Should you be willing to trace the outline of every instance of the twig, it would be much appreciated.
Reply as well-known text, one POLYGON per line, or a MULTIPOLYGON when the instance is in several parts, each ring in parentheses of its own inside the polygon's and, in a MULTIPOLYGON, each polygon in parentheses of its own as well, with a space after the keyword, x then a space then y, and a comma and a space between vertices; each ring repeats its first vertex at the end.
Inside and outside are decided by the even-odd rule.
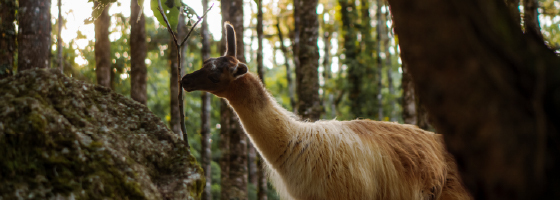
POLYGON ((209 12, 213 5, 205 12, 203 16, 198 18, 197 22, 193 25, 187 36, 185 37, 181 43, 178 43, 177 36, 173 31, 171 26, 164 12, 161 4, 161 0, 158 0, 158 9, 163 18, 166 23, 168 31, 172 36, 176 47, 178 52, 177 55, 177 61, 178 65, 177 72, 179 88, 179 95, 178 95, 180 114, 181 126, 182 136, 183 140, 187 142, 187 147, 190 148, 188 141, 184 118, 183 91, 181 80, 181 51, 185 42, 190 36, 193 30, 204 17, 209 12))
POLYGON ((179 46, 183 46, 183 45, 185 42, 190 36, 194 29, 198 24, 206 15, 213 7, 214 5, 213 3, 208 10, 206 10, 202 17, 199 17, 197 21, 191 28, 191 29, 187 35, 183 40, 179 46))

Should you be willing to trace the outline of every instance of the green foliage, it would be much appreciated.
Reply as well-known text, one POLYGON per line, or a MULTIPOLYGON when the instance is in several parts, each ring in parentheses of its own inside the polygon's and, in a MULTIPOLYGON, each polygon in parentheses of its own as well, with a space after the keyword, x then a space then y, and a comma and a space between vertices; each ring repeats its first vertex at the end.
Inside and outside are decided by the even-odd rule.
POLYGON ((88 2, 95 2, 99 4, 93 8, 92 17, 89 18, 84 21, 85 24, 90 24, 94 22, 102 13, 105 8, 106 7, 111 3, 117 2, 117 0, 88 0, 88 2))

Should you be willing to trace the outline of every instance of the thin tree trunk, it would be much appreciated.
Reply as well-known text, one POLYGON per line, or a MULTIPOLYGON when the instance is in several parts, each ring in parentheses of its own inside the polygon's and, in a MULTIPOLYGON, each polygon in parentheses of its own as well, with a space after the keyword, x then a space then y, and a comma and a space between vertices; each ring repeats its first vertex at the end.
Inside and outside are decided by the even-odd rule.
POLYGON ((323 76, 325 80, 325 82, 330 79, 332 78, 331 61, 331 57, 330 53, 331 47, 331 42, 332 34, 330 31, 326 30, 325 31, 323 35, 324 47, 324 52, 323 65, 324 69, 323 76))
POLYGON ((146 57, 147 53, 147 47, 145 25, 145 19, 143 14, 140 10, 140 6, 138 5, 137 0, 131 0, 131 15, 130 19, 131 27, 130 40, 131 62, 131 70, 130 74, 131 80, 131 98, 145 105, 146 105, 147 101, 147 91, 146 87, 147 81, 147 70, 145 62, 146 57), (141 16, 139 20, 137 20, 140 11, 141 16))
POLYGON ((18 47, 18 71, 21 71, 34 68, 48 68, 50 65, 50 59, 49 59, 51 48, 51 15, 50 11, 51 5, 51 0, 20 0, 19 3, 18 17, 19 21, 19 29, 17 37, 18 47))
POLYGON ((57 51, 59 68, 62 73, 64 72, 64 66, 62 52, 62 36, 61 38, 62 26, 63 20, 62 20, 61 1, 62 0, 58 0, 58 25, 57 44, 57 51))
POLYGON ((319 55, 317 43, 319 28, 318 17, 316 11, 318 0, 296 0, 295 2, 300 5, 293 5, 299 9, 297 14, 299 19, 299 41, 295 41, 298 45, 298 49, 297 56, 299 60, 299 65, 296 65, 296 89, 298 96, 298 114, 304 119, 315 121, 319 119, 322 109, 318 92, 319 88, 318 73, 318 63, 319 55))
MULTIPOLYGON (((222 195, 223 199, 244 199, 248 199, 247 192, 247 146, 246 137, 235 113, 228 106, 229 120, 228 128, 229 140, 229 153, 228 157, 229 163, 229 174, 227 178, 229 188, 225 192, 223 187, 222 189, 222 195)), ((233 26, 236 33, 237 59, 245 63, 244 51, 243 32, 244 32, 243 21, 243 0, 224 0, 220 3, 223 4, 222 9, 222 19, 230 22, 233 26)), ((223 47, 222 52, 225 52, 225 33, 223 33, 223 47)))
POLYGON ((16 49, 16 32, 14 23, 16 18, 16 11, 17 9, 16 4, 16 0, 7 0, 3 1, 0 1, 0 65, 0 79, 13 75, 14 60, 16 49))
POLYGON ((541 38, 543 37, 540 28, 538 17, 538 9, 539 5, 538 4, 538 0, 523 0, 524 14, 524 24, 525 32, 529 32, 541 38))
POLYGON ((359 44, 357 40, 357 27, 354 25, 359 18, 357 9, 354 1, 340 0, 339 2, 341 10, 341 18, 344 31, 344 53, 345 57, 343 61, 347 68, 347 78, 349 85, 349 91, 350 110, 353 116, 352 118, 365 117, 362 111, 364 103, 362 87, 365 68, 360 65, 359 59, 360 47, 356 44, 359 44))
MULTIPOLYGON (((180 89, 178 83, 180 75, 178 73, 178 67, 177 54, 179 50, 176 47, 174 39, 170 37, 169 48, 169 56, 168 58, 170 62, 170 112, 170 126, 172 131, 182 137, 180 108, 179 107, 179 100, 178 98, 180 89)), ((185 16, 181 13, 178 20, 177 38, 184 38, 186 33, 185 26, 185 16)), ((181 55, 184 55, 184 48, 182 48, 183 52, 181 52, 181 55)), ((182 59, 181 62, 182 62, 186 59, 182 59)))
MULTIPOLYGON (((210 125, 211 115, 211 96, 206 92, 202 92, 201 99, 202 103, 201 116, 201 167, 203 168, 206 179, 206 184, 204 189, 202 193, 202 200, 212 200, 211 187, 212 183, 211 174, 211 161, 212 155, 210 139, 211 139, 210 125)), ((201 28, 201 32, 202 46, 201 52, 203 60, 206 60, 210 58, 211 50, 210 45, 211 45, 210 41, 211 37, 208 28, 207 17, 205 16, 202 22, 201 28)), ((205 12, 208 8, 208 0, 202 0, 203 9, 205 12)))
POLYGON ((518 24, 511 17, 503 0, 432 0, 424 1, 420 4, 412 4, 406 0, 390 0, 395 30, 399 37, 404 59, 409 64, 416 90, 429 112, 438 132, 443 134, 447 150, 454 155, 465 185, 476 199, 560 199, 560 175, 560 150, 558 146, 558 130, 560 130, 560 112, 557 95, 559 90, 560 58, 540 39, 529 34, 523 34, 518 24))
POLYGON ((381 47, 382 43, 381 39, 381 34, 383 33, 383 29, 384 25, 381 23, 383 22, 382 17, 381 8, 383 4, 382 4, 381 0, 377 0, 377 11, 376 9, 377 22, 376 29, 377 35, 376 39, 377 39, 376 51, 377 65, 378 69, 377 73, 378 77, 377 81, 378 81, 377 87, 378 119, 380 121, 382 121, 384 117, 383 114, 383 108, 382 87, 383 87, 382 80, 382 74, 383 64, 381 54, 381 47))
MULTIPOLYGON (((390 108, 389 113, 389 117, 390 121, 397 121, 396 114, 396 109, 395 92, 392 75, 392 56, 390 50, 390 43, 391 39, 390 37, 391 31, 391 27, 387 27, 387 22, 389 19, 389 11, 387 10, 384 16, 383 23, 384 28, 385 30, 383 38, 384 44, 385 59, 386 71, 387 75, 388 87, 390 98, 388 99, 390 108)), ((385 6, 385 4, 382 5, 385 6)))
MULTIPOLYGON (((251 180, 255 185, 257 189, 257 196, 258 200, 267 200, 267 183, 263 165, 262 158, 256 151, 252 144, 249 143, 249 149, 252 154, 256 154, 256 175, 255 180, 251 180)), ((263 19, 262 4, 262 0, 258 0, 257 23, 258 50, 257 53, 257 64, 258 74, 263 84, 266 85, 264 76, 263 57, 263 19)))
MULTIPOLYGON (((220 117, 220 123, 221 127, 220 132, 220 146, 221 156, 220 163, 221 175, 220 179, 221 185, 221 192, 220 199, 225 200, 229 200, 229 193, 231 186, 230 175, 230 134, 231 136, 230 129, 231 109, 225 100, 221 98, 220 117)), ((222 0, 222 7, 224 2, 226 2, 222 0)))
MULTIPOLYGON (((108 15, 109 5, 104 8, 101 14, 94 23, 95 27, 95 44, 94 48, 96 65, 96 76, 98 85, 105 86, 103 87, 111 88, 111 51, 110 46, 111 44, 109 38, 110 16, 108 15)), ((98 2, 95 2, 94 5, 96 7, 100 6, 98 2)))
POLYGON ((284 40, 282 32, 280 26, 280 18, 277 18, 277 22, 276 26, 280 43, 281 51, 283 52, 284 58, 284 62, 286 70, 286 77, 288 86, 290 102, 291 107, 293 112, 296 112, 296 106, 294 90, 294 85, 292 79, 292 72, 289 61, 289 57, 287 49, 284 44, 284 40))

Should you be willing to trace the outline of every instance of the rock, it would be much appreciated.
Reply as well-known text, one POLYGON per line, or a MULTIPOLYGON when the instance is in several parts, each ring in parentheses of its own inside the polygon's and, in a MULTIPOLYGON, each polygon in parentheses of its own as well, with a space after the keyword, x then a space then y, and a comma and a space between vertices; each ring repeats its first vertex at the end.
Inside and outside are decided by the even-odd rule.
POLYGON ((20 72, 15 76, 0 80, 0 199, 199 199, 205 180, 201 169, 184 142, 171 132, 164 123, 143 105, 103 87, 84 83, 64 76, 56 70, 44 70, 39 69, 20 72))

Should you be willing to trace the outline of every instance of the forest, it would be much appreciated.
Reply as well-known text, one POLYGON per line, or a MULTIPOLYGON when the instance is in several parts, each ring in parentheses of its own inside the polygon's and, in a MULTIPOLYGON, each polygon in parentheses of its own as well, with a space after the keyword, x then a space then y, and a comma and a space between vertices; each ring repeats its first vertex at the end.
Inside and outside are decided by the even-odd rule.
POLYGON ((229 22, 235 28, 237 59, 257 75, 278 104, 304 121, 317 121, 366 119, 414 125, 422 129, 444 135, 445 148, 454 156, 465 185, 475 199, 559 199, 560 161, 558 134, 560 123, 560 2, 553 0, 431 0, 419 2, 399 0, 159 0, 0 0, 0 113, 0 158, 0 195, 20 191, 31 199, 86 190, 90 198, 158 198, 187 199, 183 195, 203 199, 281 199, 268 179, 263 159, 246 135, 237 115, 225 100, 206 92, 185 92, 180 85, 181 77, 200 69, 206 60, 224 55, 227 49, 224 23, 229 22), (94 174, 95 167, 78 168, 80 162, 64 154, 79 146, 87 150, 86 157, 97 166, 109 165, 107 173, 94 174), (167 184, 137 182, 133 185, 114 177, 132 176, 121 166, 134 169, 134 177, 151 176, 167 184), (182 190, 190 194, 176 193, 176 174, 160 174, 160 168, 189 175, 182 190), (66 138, 83 138, 84 133, 94 139, 87 144, 68 147, 72 142, 53 135, 59 132, 66 138), (49 192, 35 193, 39 179, 53 180, 49 192), (169 131, 178 135, 177 139, 160 136, 129 136, 135 131, 165 135, 169 131), (175 192, 147 192, 136 188, 145 184, 175 192), (27 167, 28 158, 38 160, 44 153, 52 154, 50 158, 27 167), (107 182, 83 184, 80 175, 85 180, 110 177, 107 182), (171 163, 185 158, 189 170, 180 169, 171 163), (116 149, 111 155, 96 155, 96 148, 116 149), (137 155, 145 169, 130 163, 137 155), (102 136, 106 128, 114 135, 126 132, 125 136, 102 136), (56 123, 58 113, 69 122, 56 123), (118 187, 103 187, 103 183, 123 185, 118 187), (128 146, 147 146, 150 150, 137 149, 128 146), (112 155, 124 155, 122 163, 112 155), (125 145, 129 149, 124 153, 117 150, 125 145), (38 88, 52 88, 42 94, 38 88), (102 146, 113 141, 119 141, 108 147, 102 146), (175 156, 177 151, 189 156, 175 156), (37 146, 28 150, 20 146, 37 146), (187 183, 196 172, 198 177, 187 183), (134 153, 147 152, 144 157, 134 153), (26 173, 25 178, 13 178, 26 173))

